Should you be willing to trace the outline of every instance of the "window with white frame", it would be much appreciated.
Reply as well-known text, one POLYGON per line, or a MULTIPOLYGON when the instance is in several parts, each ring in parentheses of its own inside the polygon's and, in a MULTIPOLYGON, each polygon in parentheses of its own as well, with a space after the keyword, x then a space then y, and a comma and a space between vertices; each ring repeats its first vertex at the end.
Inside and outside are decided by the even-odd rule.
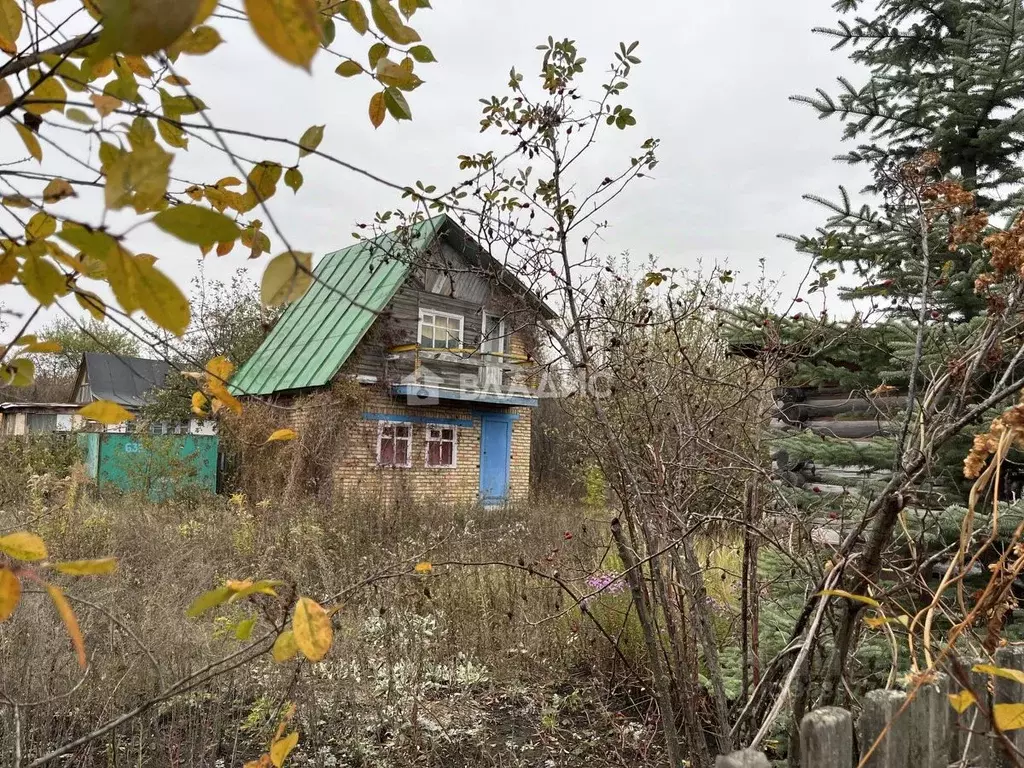
POLYGON ((428 310, 421 310, 419 318, 419 343, 421 347, 435 349, 455 349, 463 347, 463 316, 428 310))
POLYGON ((457 436, 456 427, 444 425, 427 425, 425 438, 426 448, 426 467, 455 467, 457 463, 457 436))
POLYGON ((411 467, 411 459, 412 425, 407 423, 381 422, 378 427, 377 460, 379 466, 402 467, 411 467))

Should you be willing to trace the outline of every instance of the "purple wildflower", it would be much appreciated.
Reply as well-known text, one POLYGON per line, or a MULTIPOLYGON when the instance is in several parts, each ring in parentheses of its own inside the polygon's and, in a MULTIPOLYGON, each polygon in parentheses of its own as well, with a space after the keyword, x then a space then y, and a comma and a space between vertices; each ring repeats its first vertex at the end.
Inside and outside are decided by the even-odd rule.
MULTIPOLYGON (((621 573, 611 572, 598 572, 588 577, 585 582, 589 588, 591 593, 612 594, 618 594, 626 590, 626 585, 621 573)), ((582 603, 585 605, 598 595, 592 594, 583 599, 582 603)))

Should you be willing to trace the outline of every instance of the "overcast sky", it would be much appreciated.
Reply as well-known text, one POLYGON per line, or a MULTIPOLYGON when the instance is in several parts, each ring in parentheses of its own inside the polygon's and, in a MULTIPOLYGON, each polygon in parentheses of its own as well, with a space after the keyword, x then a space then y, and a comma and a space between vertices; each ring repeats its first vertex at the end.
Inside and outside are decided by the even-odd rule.
MULTIPOLYGON (((822 222, 822 212, 800 198, 804 192, 831 195, 840 182, 859 187, 863 178, 830 159, 841 149, 838 121, 819 121, 810 109, 787 101, 788 95, 832 87, 839 73, 856 75, 841 52, 830 52, 828 41, 811 33, 812 26, 835 22, 829 0, 657 2, 638 5, 607 0, 434 0, 434 9, 417 14, 413 22, 439 61, 417 69, 426 83, 410 96, 414 121, 371 128, 365 107, 374 85, 367 79, 344 80, 332 73, 338 59, 320 54, 311 75, 279 62, 238 21, 214 20, 227 42, 206 57, 181 57, 180 67, 219 125, 298 139, 308 125, 327 124, 321 149, 404 185, 418 179, 444 187, 458 179, 456 155, 489 146, 478 133, 479 97, 503 91, 511 65, 530 77, 538 69, 536 45, 549 35, 573 38, 598 74, 620 41, 638 40, 641 63, 623 100, 633 108, 639 125, 593 151, 590 169, 598 179, 647 135, 661 138, 660 163, 652 179, 639 183, 610 210, 604 248, 612 255, 628 250, 637 260, 653 253, 664 265, 681 267, 722 260, 751 276, 763 256, 770 276, 801 276, 807 265, 777 233, 806 233, 822 222)), ((306 183, 297 197, 283 187, 270 205, 294 247, 319 255, 351 243, 352 224, 399 202, 394 191, 312 156, 302 160, 306 183)), ((148 226, 132 233, 132 250, 158 255, 161 266, 185 288, 196 269, 197 252, 148 226)), ((224 158, 193 143, 194 151, 176 158, 171 175, 208 180, 235 173, 224 158)), ((227 258, 207 257, 206 273, 221 276, 248 265, 257 279, 265 261, 247 262, 240 247, 227 258)), ((250 158, 294 163, 294 151, 236 140, 231 148, 250 158)), ((23 310, 25 302, 10 288, 0 292, 0 303, 23 310)), ((3 128, 5 158, 18 142, 10 125, 3 128)), ((354 37, 339 33, 338 46, 354 37)), ((363 55, 367 42, 353 49, 363 55)))

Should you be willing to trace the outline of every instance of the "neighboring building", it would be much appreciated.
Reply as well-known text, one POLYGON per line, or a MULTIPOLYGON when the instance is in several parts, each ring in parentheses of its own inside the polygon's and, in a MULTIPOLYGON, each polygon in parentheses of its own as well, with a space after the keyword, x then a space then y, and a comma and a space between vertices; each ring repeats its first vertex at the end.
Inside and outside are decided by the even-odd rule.
POLYGON ((75 413, 81 406, 77 403, 0 403, 0 435, 9 436, 18 436, 32 434, 58 432, 70 432, 81 428, 83 419, 75 413))
MULTIPOLYGON (((238 396, 271 396, 301 405, 301 396, 328 387, 340 377, 362 384, 363 411, 349 430, 334 462, 334 492, 342 497, 369 494, 393 499, 404 491, 416 497, 492 504, 525 497, 528 491, 532 413, 537 403, 538 369, 533 354, 536 320, 557 315, 477 244, 455 221, 444 215, 329 254, 315 268, 316 283, 284 313, 256 353, 231 380, 238 396)), ((296 427, 317 414, 299 410, 296 427)))
MULTIPOLYGON (((136 412, 146 404, 149 393, 164 386, 170 365, 167 361, 100 353, 84 353, 72 391, 72 398, 78 406, 99 400, 113 401, 131 412, 136 412)), ((216 422, 208 420, 191 419, 179 422, 153 422, 148 425, 149 434, 174 434, 211 435, 216 433, 216 422)), ((130 431, 129 424, 109 425, 104 431, 122 433, 130 431)))

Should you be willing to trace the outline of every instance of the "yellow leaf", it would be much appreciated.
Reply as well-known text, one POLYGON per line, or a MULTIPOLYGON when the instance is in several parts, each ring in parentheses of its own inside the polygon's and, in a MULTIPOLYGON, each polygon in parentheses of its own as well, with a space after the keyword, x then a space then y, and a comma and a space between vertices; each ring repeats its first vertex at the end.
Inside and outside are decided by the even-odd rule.
POLYGON ((976 698, 970 690, 966 689, 954 694, 948 694, 949 700, 951 705, 956 712, 960 714, 976 703, 976 698))
POLYGON ((17 51, 17 41, 21 31, 23 22, 22 12, 15 0, 0 0, 0 50, 13 56, 17 51))
POLYGON ((66 278, 56 266, 48 260, 32 253, 26 255, 21 268, 20 277, 25 289, 36 301, 45 306, 52 304, 58 296, 63 295, 67 292, 67 285, 66 278))
POLYGON ((324 658, 330 648, 333 637, 333 632, 330 619, 323 607, 313 600, 307 597, 300 597, 295 607, 292 624, 296 643, 299 649, 308 660, 316 662, 324 658))
POLYGON ((116 559, 112 557, 98 559, 70 561, 55 563, 53 567, 60 572, 65 574, 77 576, 98 575, 111 573, 116 569, 117 563, 116 559))
POLYGON ((21 351, 22 354, 35 354, 56 353, 61 351, 63 347, 60 342, 50 340, 46 341, 34 341, 27 344, 21 351))
POLYGON ((186 242, 198 245, 204 245, 235 240, 242 232, 232 219, 211 209, 191 204, 180 204, 162 211, 154 216, 153 221, 158 227, 186 242))
POLYGON ((47 584, 46 588, 68 632, 76 651, 79 665, 84 669, 87 664, 83 637, 76 617, 70 605, 59 588, 51 584, 47 584))
POLYGON ((322 140, 325 126, 321 125, 318 126, 314 125, 307 129, 299 140, 300 147, 299 152, 300 157, 310 154, 317 149, 322 140))
POLYGON ((421 574, 428 574, 432 572, 432 564, 426 561, 418 562, 415 568, 415 572, 421 574))
MULTIPOLYGON (((205 381, 208 392, 224 405, 236 413, 241 413, 242 405, 230 392, 226 386, 234 369, 233 365, 226 357, 220 356, 210 360, 207 364, 205 381)), ((216 412, 218 403, 214 403, 214 411, 216 412)))
POLYGON ((188 139, 183 128, 166 120, 160 120, 157 127, 160 135, 169 146, 180 148, 188 148, 188 139))
POLYGON ((272 657, 277 663, 282 663, 295 657, 298 652, 298 647, 295 642, 294 633, 290 630, 286 630, 277 637, 272 648, 272 657))
POLYGON ((374 94, 370 98, 370 122, 374 128, 379 128, 380 124, 384 122, 384 117, 387 113, 387 106, 384 102, 384 91, 374 94))
POLYGON ((187 86, 192 83, 185 77, 178 75, 171 75, 164 78, 163 82, 170 85, 187 86))
POLYGON ((864 595, 859 595, 843 590, 826 590, 818 593, 818 596, 841 597, 868 605, 872 607, 879 608, 881 604, 876 600, 864 595))
POLYGON ((190 303, 180 289, 172 280, 150 263, 146 262, 141 255, 136 258, 136 283, 139 289, 138 299, 140 307, 153 322, 177 336, 183 335, 190 322, 190 303))
POLYGON ((6 80, 0 79, 0 107, 8 106, 14 99, 13 91, 6 80))
POLYGON ((194 600, 186 611, 186 615, 190 617, 197 617, 209 610, 227 601, 235 592, 225 585, 206 592, 201 595, 194 600))
POLYGON ((95 94, 91 94, 90 99, 101 116, 104 117, 122 106, 123 102, 117 98, 107 95, 95 94))
POLYGON ((259 202, 268 200, 275 194, 277 183, 281 176, 282 168, 280 164, 269 162, 261 162, 254 167, 248 175, 247 180, 248 187, 244 201, 236 201, 242 206, 238 209, 243 212, 254 208, 259 202))
POLYGON ((45 203, 53 203, 65 198, 77 196, 76 193, 70 183, 63 179, 58 178, 50 181, 43 190, 43 199, 45 203))
POLYGON ((269 436, 265 442, 278 441, 289 441, 294 439, 297 437, 297 433, 293 430, 288 428, 283 428, 275 431, 269 436))
MULTIPOLYGON (((200 26, 183 36, 175 46, 175 50, 192 55, 204 55, 210 52, 220 45, 224 40, 215 28, 207 26, 200 26)), ((173 84, 187 84, 187 80, 185 83, 170 83, 173 84)), ((166 78, 165 82, 170 82, 170 78, 166 78)))
POLYGON ((378 81, 387 86, 392 86, 405 90, 412 90, 423 82, 412 72, 385 57, 377 62, 376 73, 378 81))
MULTIPOLYGON (((25 146, 31 156, 39 162, 42 162, 42 149, 40 144, 34 133, 21 123, 15 123, 15 127, 25 146)), ((1 4, 5 0, 0 0, 1 4)))
POLYGON ((121 153, 108 165, 103 166, 106 174, 105 197, 107 207, 116 210, 130 204, 139 213, 154 209, 160 205, 164 198, 170 178, 170 167, 173 156, 155 143, 147 143, 137 147, 134 151, 121 153))
POLYGON ((152 70, 142 57, 138 56, 128 55, 123 57, 123 61, 128 67, 131 72, 141 77, 148 78, 154 75, 152 70))
POLYGON ((8 568, 0 568, 0 623, 10 617, 20 601, 21 591, 20 579, 8 568))
POLYGON ((75 290, 75 297, 79 305, 88 312, 95 319, 101 321, 105 320, 106 316, 106 309, 105 304, 101 298, 94 294, 76 287, 75 290))
POLYGON ((201 392, 197 391, 193 393, 191 400, 191 408, 193 413, 201 417, 209 416, 208 404, 209 404, 208 398, 201 392))
POLYGON ((987 674, 1012 680, 1024 684, 1024 671, 984 664, 977 664, 972 667, 972 671, 982 674, 987 674))
POLYGON ((276 768, 281 768, 288 755, 294 748, 298 742, 299 736, 298 731, 294 731, 283 738, 277 739, 271 744, 270 751, 271 761, 276 768))
POLYGON ((242 641, 245 641, 249 639, 252 633, 256 620, 255 618, 249 618, 240 622, 236 628, 235 633, 235 638, 242 641))
POLYGON ((212 15, 215 10, 219 0, 200 0, 199 7, 195 18, 193 19, 192 24, 194 26, 201 24, 212 15))
POLYGON ((296 300, 304 294, 311 284, 312 255, 308 253, 286 251, 270 261, 263 275, 261 283, 261 299, 265 306, 274 306, 296 300))
POLYGON ((26 530, 18 530, 6 536, 0 536, 0 552, 17 560, 24 560, 28 562, 34 562, 38 560, 45 560, 47 556, 46 547, 42 539, 26 530))
POLYGON ((136 418, 133 414, 118 404, 107 400, 97 400, 79 409, 77 413, 87 419, 106 424, 118 424, 136 418))
POLYGON ((56 219, 52 216, 44 212, 39 211, 31 217, 26 225, 25 230, 28 239, 34 240, 47 238, 56 231, 56 219))
POLYGON ((288 62, 302 67, 308 71, 312 60, 321 42, 322 34, 318 12, 315 0, 244 0, 250 23, 259 39, 273 52, 288 62))
POLYGON ((136 55, 148 55, 170 46, 191 27, 200 10, 200 0, 103 0, 103 31, 98 45, 101 50, 121 52, 136 55))
MULTIPOLYGON (((49 111, 56 111, 63 112, 67 99, 67 91, 55 77, 49 77, 31 89, 30 94, 25 102, 25 110, 36 115, 42 115, 49 111)), ((39 79, 38 72, 35 78, 30 76, 30 81, 39 79)))
POLYGON ((4 367, 0 373, 0 379, 13 386, 18 387, 28 386, 32 384, 34 380, 34 364, 32 360, 28 358, 19 358, 12 361, 4 367))
POLYGON ((233 584, 246 584, 236 589, 229 602, 236 602, 252 595, 257 594, 263 594, 276 597, 277 593, 273 587, 283 583, 279 581, 265 580, 254 582, 246 581, 240 582, 227 582, 229 588, 233 584))
POLYGON ((998 730, 1005 732, 1024 728, 1024 703, 997 703, 992 706, 993 722, 998 730))

